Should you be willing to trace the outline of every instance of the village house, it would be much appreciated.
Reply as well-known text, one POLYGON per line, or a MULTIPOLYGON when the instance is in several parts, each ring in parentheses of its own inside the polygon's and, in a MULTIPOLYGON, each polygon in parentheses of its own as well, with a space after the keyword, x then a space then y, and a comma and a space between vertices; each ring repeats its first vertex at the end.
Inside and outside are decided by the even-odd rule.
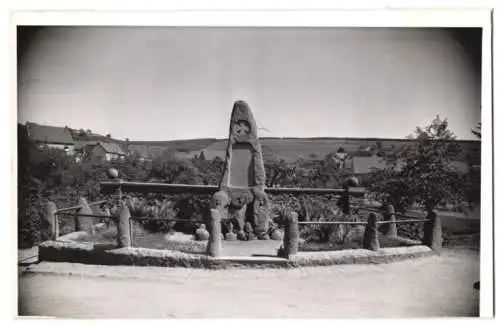
POLYGON ((95 146, 93 146, 90 152, 90 156, 92 160, 99 161, 108 161, 122 159, 126 158, 126 153, 122 149, 117 143, 98 142, 95 146))
POLYGON ((53 126, 41 125, 34 123, 26 122, 26 128, 27 134, 30 140, 36 144, 40 148, 45 147, 64 150, 68 155, 73 155, 75 148, 75 144, 69 129, 68 127, 57 127, 53 126))
POLYGON ((76 141, 75 144, 75 150, 78 161, 87 160, 91 160, 97 162, 102 162, 120 159, 124 159, 127 155, 117 143, 111 143, 99 141, 76 141))
POLYGON ((89 159, 92 151, 92 148, 98 144, 98 141, 82 141, 76 140, 75 143, 75 158, 77 162, 80 162, 85 159, 89 159))

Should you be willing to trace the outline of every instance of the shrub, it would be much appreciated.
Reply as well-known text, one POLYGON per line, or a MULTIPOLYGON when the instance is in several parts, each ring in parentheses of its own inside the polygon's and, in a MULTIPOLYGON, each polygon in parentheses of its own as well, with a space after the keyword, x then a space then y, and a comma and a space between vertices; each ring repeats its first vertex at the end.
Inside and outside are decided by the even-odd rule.
POLYGON ((175 222, 171 221, 162 221, 159 219, 172 219, 176 217, 176 212, 171 201, 164 199, 161 203, 156 199, 147 203, 145 199, 139 199, 136 197, 132 197, 127 200, 127 204, 130 210, 132 217, 151 217, 151 220, 140 220, 139 223, 146 231, 153 233, 166 233, 173 229, 175 222))
POLYGON ((397 226, 397 232, 399 237, 402 237, 410 239, 415 240, 421 241, 423 238, 423 231, 424 223, 399 223, 397 226))
POLYGON ((467 176, 458 171, 453 164, 453 160, 461 151, 454 135, 448 128, 447 119, 441 120, 438 115, 427 127, 423 128, 418 127, 413 135, 409 136, 409 143, 394 155, 389 156, 386 160, 391 167, 376 171, 372 175, 373 182, 370 190, 389 200, 397 210, 402 211, 411 204, 416 203, 423 206, 428 210, 432 210, 440 203, 444 201, 448 202, 461 201, 466 198, 463 186, 466 182, 467 176))

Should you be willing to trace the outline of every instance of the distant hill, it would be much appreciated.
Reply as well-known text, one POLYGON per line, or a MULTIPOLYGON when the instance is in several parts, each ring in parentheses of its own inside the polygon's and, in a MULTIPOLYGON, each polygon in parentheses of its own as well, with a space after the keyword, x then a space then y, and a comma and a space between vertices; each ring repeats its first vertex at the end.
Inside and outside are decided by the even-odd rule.
POLYGON ((139 146, 143 146, 164 147, 175 151, 182 152, 188 152, 193 151, 200 150, 210 145, 217 140, 214 138, 206 138, 202 139, 179 140, 167 141, 129 141, 129 145, 139 146))
MULTIPOLYGON (((322 159, 328 154, 335 152, 341 147, 348 153, 352 155, 372 147, 376 148, 375 151, 379 151, 390 152, 398 149, 408 143, 408 140, 402 139, 353 138, 342 138, 338 137, 332 138, 265 138, 260 138, 261 145, 270 151, 275 155, 286 160, 292 161, 301 158, 309 159, 314 158, 322 159)), ((227 139, 218 139, 204 149, 199 149, 191 148, 190 152, 203 150, 206 157, 217 156, 226 149, 227 139)), ((476 150, 480 150, 480 141, 458 141, 464 152, 462 156, 456 159, 464 160, 467 153, 471 153, 476 150)), ((185 143, 184 146, 189 148, 189 143, 185 143)))
MULTIPOLYGON (((260 140, 263 147, 278 157, 288 160, 295 160, 301 158, 309 159, 314 158, 322 159, 328 154, 335 152, 341 147, 347 152, 351 154, 364 151, 370 148, 376 148, 376 151, 382 151, 389 152, 398 149, 409 141, 405 139, 371 138, 355 138, 329 137, 301 138, 287 137, 283 138, 273 137, 262 137, 260 140)), ((147 154, 149 157, 159 155, 165 151, 171 151, 179 153, 179 157, 193 157, 200 154, 203 149, 205 156, 217 156, 226 149, 227 139, 205 138, 200 139, 175 140, 167 141, 128 141, 129 150, 147 154)), ((127 141, 122 139, 117 139, 94 133, 89 130, 79 129, 70 129, 75 140, 86 140, 93 141, 116 142, 125 150, 127 141)), ((465 160, 467 155, 480 151, 480 141, 472 140, 457 140, 464 153, 458 160, 465 160)))

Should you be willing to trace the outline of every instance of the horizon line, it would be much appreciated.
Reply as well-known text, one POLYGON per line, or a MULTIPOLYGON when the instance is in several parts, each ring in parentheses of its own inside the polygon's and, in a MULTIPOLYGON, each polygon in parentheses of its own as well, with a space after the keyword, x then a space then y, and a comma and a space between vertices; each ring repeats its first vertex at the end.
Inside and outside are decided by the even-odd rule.
MULTIPOLYGON (((258 139, 314 139, 318 140, 323 139, 328 140, 328 139, 365 140, 369 140, 402 141, 406 141, 408 136, 398 138, 370 136, 300 136, 259 136, 258 139)), ((228 137, 208 137, 174 139, 160 140, 129 140, 129 143, 155 143, 181 141, 208 140, 223 141, 228 140, 228 137)), ((94 135, 106 136, 106 134, 97 133, 88 128, 76 128, 65 125, 66 126, 58 125, 52 125, 30 121, 22 122, 18 121, 17 123, 25 126, 29 123, 35 124, 43 126, 63 128, 67 127, 73 130, 91 130, 94 135)), ((481 142, 481 139, 475 139, 471 135, 471 139, 463 138, 456 138, 456 141, 481 142)), ((111 139, 117 141, 125 142, 129 137, 121 138, 114 138, 111 134, 111 139)))

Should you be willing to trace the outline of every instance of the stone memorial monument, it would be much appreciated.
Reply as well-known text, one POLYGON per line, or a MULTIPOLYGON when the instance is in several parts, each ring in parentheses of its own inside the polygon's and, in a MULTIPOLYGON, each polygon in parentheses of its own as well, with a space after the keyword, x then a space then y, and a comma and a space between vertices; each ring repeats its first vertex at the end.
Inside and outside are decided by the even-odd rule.
POLYGON ((212 208, 220 211, 222 218, 232 224, 239 240, 247 240, 251 235, 244 231, 249 229, 247 222, 252 227, 253 233, 258 239, 265 240, 269 239, 268 231, 269 227, 269 200, 265 190, 265 172, 262 151, 257 132, 257 124, 247 103, 243 101, 235 101, 231 116, 228 141, 224 168, 218 191, 213 195, 212 208))

